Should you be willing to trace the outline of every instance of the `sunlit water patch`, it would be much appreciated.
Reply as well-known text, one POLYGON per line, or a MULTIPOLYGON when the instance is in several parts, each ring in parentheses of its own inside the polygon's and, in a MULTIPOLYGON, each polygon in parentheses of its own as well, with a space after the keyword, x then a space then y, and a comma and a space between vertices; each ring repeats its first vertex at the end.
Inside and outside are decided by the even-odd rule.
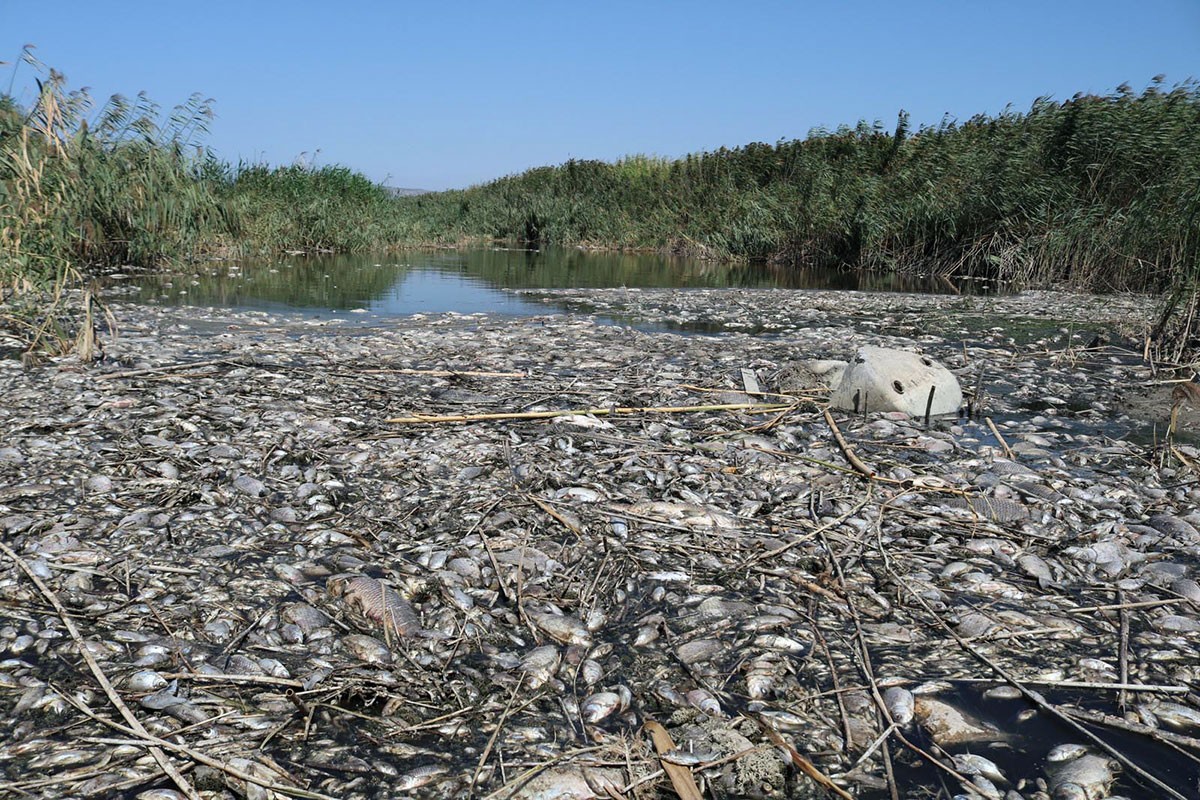
POLYGON ((334 316, 365 322, 424 313, 482 313, 516 316, 571 312, 570 306, 527 295, 532 290, 595 289, 618 288, 636 289, 765 288, 972 294, 989 290, 988 285, 970 282, 952 283, 943 277, 850 272, 747 264, 724 264, 643 254, 585 252, 568 249, 529 251, 493 248, 446 252, 412 252, 383 255, 296 256, 269 262, 212 262, 175 273, 129 274, 114 276, 109 289, 125 297, 152 304, 210 306, 327 317, 334 316))

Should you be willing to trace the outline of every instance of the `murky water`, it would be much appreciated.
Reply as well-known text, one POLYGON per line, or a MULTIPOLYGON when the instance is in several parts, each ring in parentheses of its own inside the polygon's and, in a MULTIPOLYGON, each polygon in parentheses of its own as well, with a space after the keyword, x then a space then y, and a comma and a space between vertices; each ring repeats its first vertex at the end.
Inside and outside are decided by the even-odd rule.
POLYGON ((109 285, 133 299, 155 304, 213 306, 320 315, 352 315, 361 320, 444 312, 522 315, 553 313, 554 307, 524 297, 513 290, 579 288, 777 288, 973 294, 990 291, 991 286, 970 282, 952 282, 944 277, 852 272, 744 264, 731 265, 642 254, 592 253, 568 249, 534 250, 476 249, 464 251, 293 257, 261 262, 214 262, 172 274, 117 275, 109 285))

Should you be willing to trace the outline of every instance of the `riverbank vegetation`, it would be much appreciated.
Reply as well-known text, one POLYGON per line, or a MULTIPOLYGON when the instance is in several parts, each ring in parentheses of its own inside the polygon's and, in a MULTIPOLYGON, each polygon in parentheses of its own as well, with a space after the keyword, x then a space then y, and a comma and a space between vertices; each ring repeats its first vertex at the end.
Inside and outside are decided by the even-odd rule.
POLYGON ((537 169, 465 191, 404 199, 429 233, 490 236, 539 243, 634 247, 801 264, 983 276, 1026 283, 1070 285, 1103 290, 1156 290, 1175 283, 1195 266, 1200 246, 1200 92, 1194 83, 1167 89, 1156 82, 1139 94, 1125 87, 1105 96, 1082 95, 1063 102, 1039 98, 1027 112, 1008 111, 911 131, 903 112, 892 131, 871 123, 814 133, 805 139, 719 150, 675 160, 634 157, 613 164, 573 161, 559 167, 537 169))
POLYGON ((397 198, 349 168, 221 163, 202 147, 212 116, 212 102, 196 95, 165 116, 149 98, 113 98, 97 109, 86 92, 69 91, 62 76, 40 65, 28 50, 23 63, 41 71, 36 99, 26 107, 0 96, 0 282, 9 301, 33 293, 54 296, 99 268, 158 265, 198 258, 300 251, 351 251, 492 241, 669 252, 719 260, 767 260, 778 264, 945 274, 1101 290, 1180 291, 1185 303, 1200 262, 1200 92, 1195 81, 1169 88, 1157 80, 1140 93, 1124 86, 1107 95, 1080 95, 1065 101, 1039 98, 1031 107, 913 129, 902 111, 894 127, 864 122, 773 144, 758 143, 671 159, 635 155, 612 163, 579 160, 535 169, 464 190, 397 198))

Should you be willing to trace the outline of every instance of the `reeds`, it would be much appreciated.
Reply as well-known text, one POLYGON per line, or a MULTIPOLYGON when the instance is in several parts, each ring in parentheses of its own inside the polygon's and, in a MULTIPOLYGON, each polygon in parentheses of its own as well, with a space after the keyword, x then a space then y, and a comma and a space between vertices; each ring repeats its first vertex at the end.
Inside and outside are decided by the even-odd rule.
POLYGON ((1028 111, 950 120, 911 133, 903 111, 893 132, 871 123, 812 133, 805 139, 719 150, 671 160, 634 157, 612 164, 585 160, 536 169, 467 190, 399 200, 415 234, 429 238, 494 238, 531 243, 659 250, 730 259, 766 259, 781 263, 921 272, 1106 290, 1157 290, 1183 280, 1198 263, 1197 205, 1200 201, 1200 92, 1193 81, 1166 90, 1158 79, 1138 95, 1125 86, 1106 96, 1080 95, 1064 102, 1037 99, 1028 111))
POLYGON ((31 349, 53 340, 60 350, 70 349, 72 341, 83 343, 82 350, 91 350, 89 336, 77 338, 75 329, 81 322, 90 326, 95 299, 90 293, 69 293, 89 268, 128 264, 153 264, 192 257, 237 232, 235 223, 205 177, 206 155, 194 142, 205 132, 212 115, 211 102, 196 95, 173 110, 165 122, 159 122, 159 108, 141 94, 133 102, 117 95, 95 113, 87 91, 67 91, 65 77, 41 65, 27 47, 21 62, 40 71, 36 101, 22 110, 9 96, 0 99, 0 291, 13 312, 6 318, 26 321, 24 326, 14 323, 31 349), (67 297, 83 297, 74 321, 64 303, 67 297))

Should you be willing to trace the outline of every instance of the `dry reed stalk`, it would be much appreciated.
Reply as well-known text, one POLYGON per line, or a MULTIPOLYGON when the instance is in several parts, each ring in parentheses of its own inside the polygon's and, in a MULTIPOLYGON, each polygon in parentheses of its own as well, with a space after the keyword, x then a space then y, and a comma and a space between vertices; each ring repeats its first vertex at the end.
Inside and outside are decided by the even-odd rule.
POLYGON ((752 413, 772 413, 791 408, 791 404, 770 404, 736 403, 697 406, 659 407, 616 407, 527 412, 502 412, 450 415, 419 415, 384 419, 385 424, 431 424, 485 421, 548 419, 569 416, 591 415, 596 416, 654 413, 669 414, 740 410, 752 413))
POLYGON ((675 744, 667 730, 660 724, 652 720, 647 720, 642 727, 650 736, 656 752, 660 757, 660 763, 663 770, 671 781, 672 787, 681 800, 703 800, 703 796, 696 784, 690 768, 662 759, 662 755, 675 749, 675 744))

